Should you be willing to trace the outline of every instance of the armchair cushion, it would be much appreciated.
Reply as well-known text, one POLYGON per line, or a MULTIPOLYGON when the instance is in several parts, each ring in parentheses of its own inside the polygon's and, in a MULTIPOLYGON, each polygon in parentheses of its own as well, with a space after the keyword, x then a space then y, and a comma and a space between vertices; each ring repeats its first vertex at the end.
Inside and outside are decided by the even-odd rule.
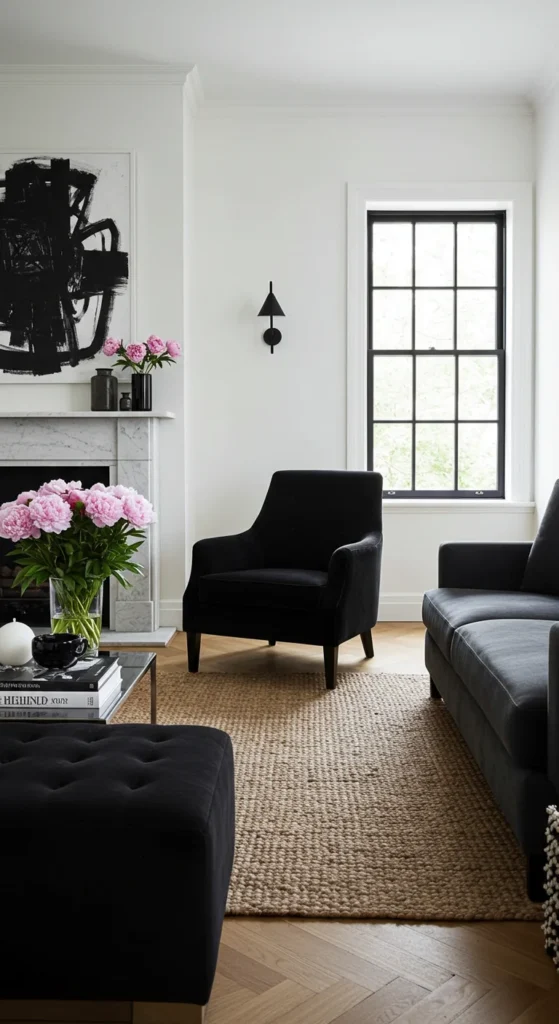
POLYGON ((283 569, 256 569, 240 571, 216 573, 203 576, 199 581, 199 594, 201 605, 205 606, 218 604, 230 607, 269 607, 299 609, 304 610, 317 608, 322 600, 328 578, 327 573, 316 570, 302 569, 283 569))
POLYGON ((451 649, 451 664, 471 695, 480 707, 493 729, 516 764, 523 768, 543 771, 547 771, 547 697, 549 636, 553 624, 550 620, 499 619, 462 626, 455 631, 451 649))
POLYGON ((559 480, 555 484, 528 559, 521 586, 522 590, 551 595, 559 596, 559 480))
POLYGON ((449 661, 452 640, 455 630, 464 625, 485 620, 500 619, 520 619, 559 620, 559 598, 531 593, 508 591, 499 591, 441 588, 429 591, 425 595, 423 605, 423 622, 441 651, 449 661))

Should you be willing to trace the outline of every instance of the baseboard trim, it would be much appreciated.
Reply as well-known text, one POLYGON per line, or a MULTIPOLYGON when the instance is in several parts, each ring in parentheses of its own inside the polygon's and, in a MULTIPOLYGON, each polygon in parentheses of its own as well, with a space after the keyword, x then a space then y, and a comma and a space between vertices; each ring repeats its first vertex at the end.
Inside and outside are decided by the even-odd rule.
POLYGON ((419 622, 422 621, 422 613, 423 593, 393 593, 381 594, 378 617, 379 621, 415 621, 419 622))
POLYGON ((177 629, 182 629, 182 601, 179 599, 168 599, 160 601, 160 626, 173 627, 177 629))
MULTIPOLYGON (((421 613, 423 597, 423 593, 399 593, 395 592, 381 595, 379 611, 379 621, 421 621, 422 617, 421 613)), ((160 600, 160 626, 173 627, 182 630, 182 601, 174 599, 160 600)))

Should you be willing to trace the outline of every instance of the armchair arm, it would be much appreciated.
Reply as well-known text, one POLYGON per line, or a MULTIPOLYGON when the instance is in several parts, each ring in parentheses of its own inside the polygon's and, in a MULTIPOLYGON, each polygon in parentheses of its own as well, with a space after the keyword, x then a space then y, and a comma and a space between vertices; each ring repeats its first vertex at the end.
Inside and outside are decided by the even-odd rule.
POLYGON ((342 633, 352 636, 371 628, 376 622, 378 611, 382 546, 382 534, 377 531, 366 536, 363 540, 339 547, 331 556, 328 572, 328 580, 323 608, 337 611, 341 618, 340 624, 342 633))
POLYGON ((559 623, 555 623, 550 629, 548 695, 548 775, 559 796, 559 623))
POLYGON ((532 547, 531 543, 475 542, 477 543, 450 543, 442 545, 439 549, 439 587, 471 589, 516 591, 520 589, 529 554, 532 547))
POLYGON ((250 529, 239 534, 205 539, 196 542, 193 547, 191 576, 190 581, 196 580, 201 576, 213 573, 241 570, 256 567, 259 563, 259 548, 253 531, 250 529))

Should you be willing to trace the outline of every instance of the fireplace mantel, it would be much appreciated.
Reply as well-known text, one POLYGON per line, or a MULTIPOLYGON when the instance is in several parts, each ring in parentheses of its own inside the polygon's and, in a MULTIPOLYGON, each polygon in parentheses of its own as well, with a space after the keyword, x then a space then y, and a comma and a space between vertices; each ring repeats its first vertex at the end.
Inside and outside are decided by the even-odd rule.
POLYGON ((6 412, 0 411, 0 419, 25 419, 48 418, 52 419, 69 418, 97 419, 95 418, 115 419, 119 418, 126 419, 175 419, 175 414, 171 412, 113 411, 12 411, 6 412))
MULTIPOLYGON (((158 508, 158 483, 159 471, 158 448, 159 421, 174 419, 174 414, 167 412, 127 412, 45 411, 28 410, 21 412, 0 412, 0 468, 12 466, 67 466, 78 480, 80 467, 85 465, 109 467, 110 482, 134 487, 158 508)), ((157 522, 148 530, 147 539, 137 555, 144 566, 144 578, 134 578, 132 590, 124 590, 111 581, 111 628, 115 642, 131 642, 132 634, 140 642, 140 633, 152 637, 164 631, 159 629, 159 532, 157 522)), ((175 629, 165 630, 171 636, 175 629)))

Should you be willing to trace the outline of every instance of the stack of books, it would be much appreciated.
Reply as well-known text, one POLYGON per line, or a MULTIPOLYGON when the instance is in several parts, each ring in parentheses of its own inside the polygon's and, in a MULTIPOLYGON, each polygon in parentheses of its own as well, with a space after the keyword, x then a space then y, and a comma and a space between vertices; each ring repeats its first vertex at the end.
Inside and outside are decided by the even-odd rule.
POLYGON ((33 662, 20 669, 0 667, 0 720, 28 718, 32 719, 81 720, 105 718, 121 696, 122 676, 117 654, 102 654, 97 659, 80 661, 70 668, 63 671, 47 670, 33 662))

